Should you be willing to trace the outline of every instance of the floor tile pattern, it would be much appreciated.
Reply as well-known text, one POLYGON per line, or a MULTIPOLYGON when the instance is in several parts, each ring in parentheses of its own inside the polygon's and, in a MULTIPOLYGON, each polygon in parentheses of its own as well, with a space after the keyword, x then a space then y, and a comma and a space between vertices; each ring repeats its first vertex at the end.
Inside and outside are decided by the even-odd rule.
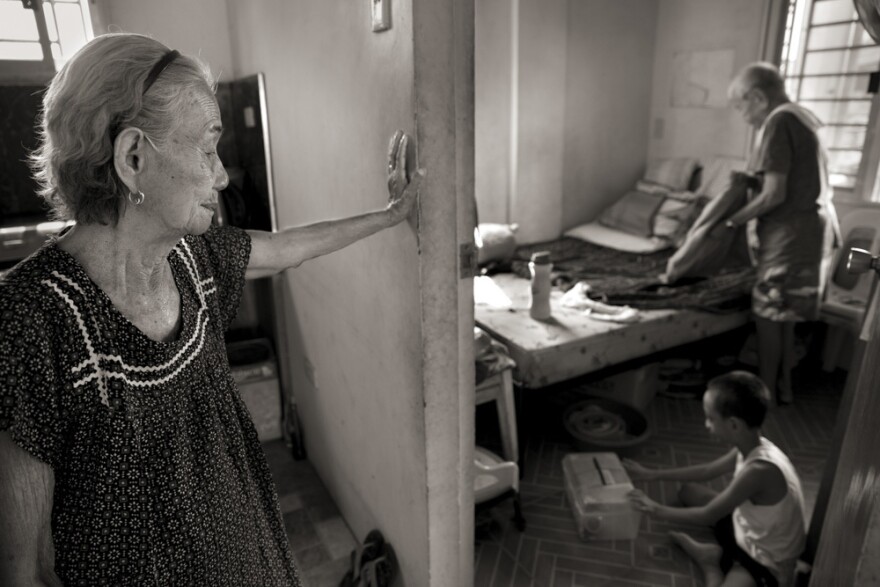
POLYGON ((335 504, 311 464, 306 460, 294 460, 290 451, 281 440, 263 443, 263 447, 275 481, 282 513, 291 549, 305 587, 337 587, 350 565, 350 554, 356 545, 355 538, 340 514, 335 504))
MULTIPOLYGON (((566 453, 578 451, 562 429, 562 409, 582 396, 574 383, 546 391, 520 393, 519 412, 521 444, 524 454, 521 495, 527 526, 523 533, 516 530, 511 522, 513 508, 509 500, 478 514, 475 535, 475 587, 645 586, 696 587, 702 585, 699 571, 678 548, 670 544, 666 533, 676 526, 643 518, 637 541, 581 542, 565 497, 561 460, 566 453)), ((349 567, 349 554, 357 543, 309 461, 295 461, 282 440, 263 444, 275 480, 288 537, 306 587, 336 587, 349 567)), ((812 510, 833 431, 845 373, 824 374, 815 367, 819 362, 806 360, 796 373, 796 404, 774 410, 765 426, 765 434, 789 453, 802 478, 808 509, 812 510)), ((726 449, 709 437, 704 427, 700 400, 656 396, 646 412, 653 427, 651 437, 627 455, 651 465, 688 465, 721 455, 726 449)), ((477 442, 499 454, 501 450, 494 405, 477 407, 477 442)), ((673 501, 677 487, 670 482, 650 482, 636 484, 658 500, 673 501)), ((696 538, 709 539, 708 530, 686 528, 696 538)))
MULTIPOLYGON (((568 453, 577 451, 563 431, 561 407, 580 397, 576 387, 555 391, 552 398, 525 395, 520 402, 520 414, 527 413, 533 423, 524 423, 524 468, 521 491, 527 530, 519 532, 511 524, 512 505, 503 503, 477 517, 475 556, 475 587, 647 586, 692 587, 702 585, 700 573, 680 549, 671 544, 666 534, 673 529, 685 530, 698 539, 710 539, 709 530, 642 518, 638 539, 629 541, 582 542, 577 536, 574 520, 565 498, 561 458, 568 453)), ((795 405, 774 409, 764 427, 765 435, 787 452, 801 475, 806 496, 808 514, 812 512, 827 452, 832 438, 842 382, 839 371, 835 377, 801 370, 795 405)), ((657 396, 646 411, 653 428, 651 437, 626 455, 652 466, 684 466, 718 457, 727 449, 707 435, 700 399, 675 399, 657 396)), ((675 503, 677 486, 674 482, 639 482, 635 484, 660 502, 675 503)), ((720 490, 725 482, 719 479, 711 485, 720 490)))

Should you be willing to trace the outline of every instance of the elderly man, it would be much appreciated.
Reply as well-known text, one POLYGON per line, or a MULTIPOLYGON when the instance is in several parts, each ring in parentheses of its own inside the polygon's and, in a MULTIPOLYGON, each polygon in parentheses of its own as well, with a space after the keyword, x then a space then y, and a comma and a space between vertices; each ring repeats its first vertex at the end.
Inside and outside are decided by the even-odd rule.
POLYGON ((733 106, 757 132, 756 143, 749 165, 750 170, 762 178, 762 187, 745 206, 728 218, 727 227, 734 228, 755 219, 757 242, 752 244, 757 262, 757 280, 752 292, 752 306, 757 328, 760 374, 778 404, 790 404, 793 400, 791 371, 793 367, 794 327, 797 322, 815 320, 818 316, 825 262, 829 257, 836 221, 827 184, 826 159, 816 132, 822 123, 812 112, 790 101, 782 78, 775 66, 767 63, 753 63, 744 68, 731 82, 728 93, 733 106))

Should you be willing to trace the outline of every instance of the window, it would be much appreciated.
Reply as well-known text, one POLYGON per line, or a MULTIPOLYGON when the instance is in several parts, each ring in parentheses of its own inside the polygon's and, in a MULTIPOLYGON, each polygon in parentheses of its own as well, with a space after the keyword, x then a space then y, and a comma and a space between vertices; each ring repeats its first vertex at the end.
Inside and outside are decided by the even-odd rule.
POLYGON ((87 0, 0 0, 0 71, 5 81, 42 81, 48 79, 64 62, 93 36, 87 0))
POLYGON ((872 135, 877 131, 875 95, 868 92, 870 74, 880 69, 880 50, 859 22, 852 0, 792 0, 789 4, 780 66, 790 98, 812 110, 827 125, 819 132, 829 154, 829 180, 837 196, 848 195, 858 198, 878 200, 880 196, 873 190, 877 173, 877 164, 880 154, 873 154, 870 146, 872 135))

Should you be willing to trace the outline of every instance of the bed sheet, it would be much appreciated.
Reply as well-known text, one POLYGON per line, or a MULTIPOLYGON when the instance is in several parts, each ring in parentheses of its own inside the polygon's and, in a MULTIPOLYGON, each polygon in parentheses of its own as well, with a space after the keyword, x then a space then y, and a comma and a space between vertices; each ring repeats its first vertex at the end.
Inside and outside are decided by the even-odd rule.
POLYGON ((745 258, 732 257, 720 272, 710 277, 685 279, 673 284, 662 283, 660 276, 665 272, 667 261, 674 251, 669 249, 645 254, 630 253, 605 247, 570 237, 564 237, 557 240, 518 247, 509 268, 518 277, 529 278, 528 260, 535 251, 549 251, 553 265, 552 280, 563 293, 580 281, 586 281, 590 287, 590 297, 611 304, 627 305, 641 309, 694 309, 713 313, 738 312, 749 307, 750 302, 749 293, 754 282, 754 271, 745 258))
MULTIPOLYGON (((551 294, 552 317, 544 321, 534 320, 529 316, 530 281, 510 273, 492 275, 493 295, 475 298, 475 323, 506 346, 515 363, 514 378, 522 388, 537 389, 634 360, 641 359, 652 354, 733 330, 748 323, 750 318, 749 309, 719 313, 712 313, 693 309, 645 309, 639 311, 639 319, 631 323, 620 323, 597 320, 580 310, 564 306, 561 302, 562 290, 556 287, 551 294)), ((483 286, 482 292, 491 291, 483 286)))

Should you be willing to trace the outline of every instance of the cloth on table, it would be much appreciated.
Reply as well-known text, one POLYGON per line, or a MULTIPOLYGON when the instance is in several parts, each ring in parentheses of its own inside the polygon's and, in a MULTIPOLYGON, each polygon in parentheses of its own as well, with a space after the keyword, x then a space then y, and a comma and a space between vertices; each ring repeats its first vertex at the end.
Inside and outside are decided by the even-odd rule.
POLYGON ((564 237, 557 240, 518 247, 515 260, 511 264, 511 271, 522 278, 530 278, 528 262, 533 251, 550 251, 553 268, 552 280, 556 286, 566 291, 580 281, 590 283, 589 298, 609 304, 623 304, 638 309, 695 309, 712 312, 737 312, 749 307, 748 293, 754 282, 754 269, 744 260, 741 265, 732 260, 716 274, 705 278, 684 279, 675 284, 665 284, 660 278, 673 251, 666 250, 647 254, 636 254, 612 249, 569 237, 564 237))
POLYGON ((476 386, 489 377, 516 366, 515 362, 511 357, 506 346, 494 339, 487 333, 479 327, 474 327, 475 381, 476 386))
POLYGON ((581 281, 565 293, 560 300, 562 306, 584 311, 590 318, 603 321, 616 322, 637 322, 641 317, 637 309, 627 306, 619 306, 606 304, 589 298, 588 293, 591 287, 585 282, 581 281))

